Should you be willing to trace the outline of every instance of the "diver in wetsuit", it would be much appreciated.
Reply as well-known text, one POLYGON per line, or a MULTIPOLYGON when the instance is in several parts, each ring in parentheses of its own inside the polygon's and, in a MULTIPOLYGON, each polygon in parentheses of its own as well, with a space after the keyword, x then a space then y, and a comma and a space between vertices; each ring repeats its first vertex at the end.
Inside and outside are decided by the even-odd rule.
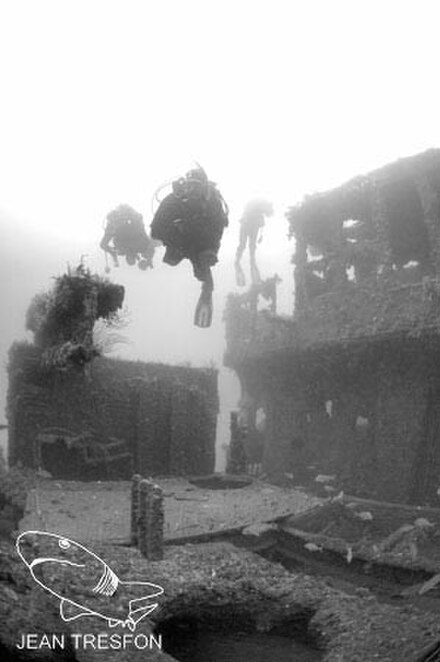
POLYGON ((195 311, 194 324, 202 328, 210 327, 212 319, 212 294, 214 286, 211 269, 218 261, 217 255, 224 229, 228 224, 228 208, 215 184, 209 181, 205 172, 201 167, 189 171, 185 176, 172 183, 172 192, 162 200, 154 216, 151 226, 151 239, 162 241, 167 249, 162 261, 174 267, 184 259, 189 259, 192 265, 194 275, 202 284, 202 291, 195 311))
POLYGON ((249 250, 251 281, 254 284, 258 284, 261 280, 260 275, 256 261, 256 249, 258 243, 262 240, 261 231, 265 224, 265 218, 273 215, 273 207, 271 203, 264 199, 255 199, 248 202, 246 206, 242 217, 240 220, 241 228, 240 226, 239 244, 237 248, 235 262, 236 277, 237 285, 241 286, 245 286, 245 277, 241 265, 241 258, 248 244, 249 250))
POLYGON ((148 236, 145 229, 142 215, 127 204, 121 204, 109 213, 106 218, 107 221, 103 238, 100 243, 100 247, 107 253, 111 254, 115 268, 119 265, 118 256, 125 256, 127 264, 131 266, 137 263, 139 268, 143 270, 154 267, 152 261, 155 250, 154 242, 148 236))

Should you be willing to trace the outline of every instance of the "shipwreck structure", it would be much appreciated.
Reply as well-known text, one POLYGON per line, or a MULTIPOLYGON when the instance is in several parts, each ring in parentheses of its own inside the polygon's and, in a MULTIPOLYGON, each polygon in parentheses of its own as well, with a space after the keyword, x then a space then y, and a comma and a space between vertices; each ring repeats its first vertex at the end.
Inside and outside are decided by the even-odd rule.
POLYGON ((38 294, 32 300, 26 315, 26 328, 33 333, 33 343, 14 343, 9 350, 7 411, 9 465, 20 464, 35 470, 48 472, 52 477, 77 480, 105 480, 131 478, 134 472, 145 476, 213 473, 215 462, 215 441, 218 409, 217 370, 118 360, 104 358, 105 351, 125 340, 118 330, 124 326, 124 318, 119 314, 124 298, 124 288, 92 273, 82 264, 57 278, 50 291, 38 294))
POLYGON ((26 343, 16 343, 10 348, 8 369, 9 377, 7 409, 9 440, 9 465, 20 463, 26 467, 49 472, 54 478, 78 480, 104 480, 129 479, 135 471, 145 476, 211 474, 215 464, 215 443, 218 407, 217 370, 97 357, 90 363, 88 372, 47 370, 41 361, 42 351, 40 347, 26 343))
POLYGON ((266 418, 262 468, 270 474, 292 473, 298 483, 316 478, 317 474, 334 475, 338 488, 360 496, 385 500, 438 505, 440 481, 440 150, 435 149, 397 161, 327 192, 311 195, 287 212, 291 238, 295 238, 294 266, 295 304, 292 316, 281 317, 268 310, 260 312, 238 295, 230 295, 226 311, 227 348, 224 362, 238 374, 250 418, 261 408, 266 418))

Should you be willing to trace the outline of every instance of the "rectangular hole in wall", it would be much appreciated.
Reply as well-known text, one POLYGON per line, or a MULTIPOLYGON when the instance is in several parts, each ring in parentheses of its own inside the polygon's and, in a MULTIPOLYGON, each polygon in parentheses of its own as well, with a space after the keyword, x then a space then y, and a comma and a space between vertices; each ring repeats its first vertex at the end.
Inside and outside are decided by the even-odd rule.
POLYGON ((382 187, 382 194, 384 199, 389 242, 394 263, 399 269, 413 260, 422 263, 429 259, 430 251, 428 234, 424 219, 423 209, 416 185, 409 177, 404 177, 396 181, 390 181, 382 187))

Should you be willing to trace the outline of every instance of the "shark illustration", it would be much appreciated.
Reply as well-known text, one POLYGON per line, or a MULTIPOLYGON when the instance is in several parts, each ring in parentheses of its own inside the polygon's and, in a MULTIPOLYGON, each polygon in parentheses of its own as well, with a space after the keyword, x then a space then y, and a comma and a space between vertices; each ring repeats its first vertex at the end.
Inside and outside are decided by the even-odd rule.
POLYGON ((150 601, 163 593, 163 588, 158 585, 143 581, 122 582, 106 563, 98 556, 79 543, 57 534, 38 531, 26 531, 19 535, 16 542, 16 547, 18 554, 28 568, 34 580, 44 589, 60 599, 60 616, 65 621, 72 621, 83 616, 95 616, 105 619, 110 627, 122 626, 134 631, 138 623, 157 607, 159 603, 150 601))

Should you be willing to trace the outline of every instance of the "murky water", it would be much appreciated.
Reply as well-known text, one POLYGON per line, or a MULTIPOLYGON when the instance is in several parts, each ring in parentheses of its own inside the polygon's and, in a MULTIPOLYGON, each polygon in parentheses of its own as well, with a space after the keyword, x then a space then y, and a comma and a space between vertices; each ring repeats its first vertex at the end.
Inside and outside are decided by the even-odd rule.
POLYGON ((195 637, 186 636, 184 641, 180 640, 176 646, 167 647, 167 652, 181 662, 234 662, 266 662, 270 661, 277 662, 317 662, 323 658, 323 652, 315 650, 304 644, 295 641, 288 637, 255 633, 245 633, 225 634, 207 631, 194 633, 195 637))

